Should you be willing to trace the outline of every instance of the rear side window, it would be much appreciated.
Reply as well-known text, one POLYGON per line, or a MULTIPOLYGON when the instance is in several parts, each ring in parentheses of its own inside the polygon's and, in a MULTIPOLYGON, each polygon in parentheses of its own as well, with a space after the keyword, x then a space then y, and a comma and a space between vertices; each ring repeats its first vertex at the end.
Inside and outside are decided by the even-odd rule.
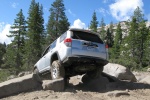
POLYGON ((71 38, 76 39, 77 39, 89 41, 99 43, 103 43, 103 42, 99 37, 98 35, 97 37, 97 35, 86 32, 78 31, 73 31, 73 37, 71 38))
POLYGON ((60 38, 60 42, 61 42, 67 37, 67 33, 65 33, 61 35, 60 38))
POLYGON ((53 49, 56 45, 56 40, 51 44, 50 49, 53 49))

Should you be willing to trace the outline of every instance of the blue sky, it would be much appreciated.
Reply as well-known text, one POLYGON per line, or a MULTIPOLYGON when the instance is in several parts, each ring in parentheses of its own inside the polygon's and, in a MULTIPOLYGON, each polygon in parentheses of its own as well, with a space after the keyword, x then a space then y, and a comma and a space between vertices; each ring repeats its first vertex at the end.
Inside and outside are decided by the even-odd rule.
MULTIPOLYGON (((65 12, 71 25, 70 27, 83 28, 87 28, 90 24, 90 22, 92 19, 93 12, 96 11, 98 21, 100 22, 101 18, 103 17, 106 24, 109 24, 112 20, 114 24, 120 21, 124 21, 130 18, 130 14, 131 16, 133 12, 136 7, 139 6, 142 10, 145 16, 145 18, 149 20, 150 22, 150 5, 149 7, 150 1, 148 0, 64 0, 64 3, 66 10, 65 12)), ((23 13, 27 19, 28 15, 28 11, 31 1, 32 0, 1 0, 0 7, 0 42, 2 43, 6 42, 8 45, 11 41, 12 40, 5 35, 9 35, 10 26, 14 23, 14 19, 16 18, 16 14, 21 10, 19 9, 23 9, 23 13)), ((49 15, 50 15, 49 8, 50 10, 51 4, 56 0, 36 0, 36 2, 38 2, 43 5, 44 16, 43 14, 43 16, 45 21, 45 25, 47 24, 49 15)))

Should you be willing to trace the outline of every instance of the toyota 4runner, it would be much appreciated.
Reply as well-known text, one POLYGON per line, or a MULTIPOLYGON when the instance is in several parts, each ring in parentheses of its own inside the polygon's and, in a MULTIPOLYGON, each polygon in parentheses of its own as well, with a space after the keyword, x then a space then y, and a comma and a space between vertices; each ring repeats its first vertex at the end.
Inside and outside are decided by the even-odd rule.
POLYGON ((53 79, 64 78, 68 78, 68 77, 77 75, 86 74, 90 76, 96 77, 101 74, 102 70, 103 70, 103 66, 107 64, 108 62, 108 49, 106 44, 102 41, 97 33, 92 32, 88 30, 71 28, 63 34, 47 47, 39 60, 34 66, 34 74, 40 74, 48 71, 49 72, 51 73, 51 78, 53 79))

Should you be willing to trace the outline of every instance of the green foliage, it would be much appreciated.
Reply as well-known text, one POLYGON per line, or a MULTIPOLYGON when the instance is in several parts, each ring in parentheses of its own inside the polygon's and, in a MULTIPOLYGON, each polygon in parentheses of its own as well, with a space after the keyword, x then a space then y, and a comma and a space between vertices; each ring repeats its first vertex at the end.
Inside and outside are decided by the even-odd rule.
MULTIPOLYGON (((123 38, 121 42, 121 45, 120 44, 120 42, 116 42, 116 36, 115 37, 114 45, 113 47, 114 49, 115 45, 117 49, 111 50, 111 55, 120 55, 119 58, 113 57, 112 57, 111 61, 118 63, 130 68, 131 69, 141 70, 145 68, 145 66, 148 66, 149 64, 149 45, 150 41, 149 36, 149 31, 146 25, 142 12, 139 7, 137 7, 134 12, 131 22, 127 22, 129 30, 128 35, 123 38), (120 51, 122 52, 116 52, 116 50, 120 51), (116 43, 118 45, 120 45, 120 46, 116 46, 116 43)), ((122 37, 120 36, 122 35, 118 36, 117 37, 122 37)), ((119 30, 118 31, 119 33, 119 30)))
POLYGON ((8 77, 9 75, 10 77, 10 72, 8 70, 4 69, 2 70, 0 70, 0 82, 6 81, 8 77))
POLYGON ((96 12, 94 11, 92 18, 92 20, 90 24, 90 29, 95 32, 97 32, 98 20, 97 22, 96 12))
POLYGON ((112 63, 116 63, 124 66, 130 69, 131 70, 137 70, 137 65, 138 65, 134 60, 130 59, 128 59, 120 57, 121 58, 115 59, 110 59, 109 62, 112 63))
POLYGON ((25 52, 26 50, 25 54, 24 59, 25 57, 25 63, 27 63, 29 69, 31 69, 35 63, 35 61, 36 63, 41 56, 42 48, 43 44, 44 46, 45 40, 45 36, 46 36, 44 32, 44 27, 43 23, 44 25, 43 13, 43 9, 42 4, 40 7, 39 3, 36 3, 35 0, 32 0, 31 3, 28 14, 29 14, 27 22, 28 26, 27 37, 25 45, 25 52))
POLYGON ((52 42, 59 36, 62 34, 69 28, 70 24, 68 21, 68 20, 65 14, 65 6, 64 8, 63 0, 55 0, 53 3, 52 5, 51 3, 50 14, 47 26, 47 35, 48 33, 47 44, 48 44, 52 42))
POLYGON ((123 48, 121 49, 124 50, 124 55, 123 55, 124 57, 132 60, 137 64, 136 69, 142 69, 142 67, 147 66, 147 60, 146 58, 147 54, 146 50, 150 47, 147 45, 148 37, 148 30, 146 26, 145 22, 143 18, 143 15, 140 9, 138 8, 140 7, 137 7, 134 12, 134 15, 132 16, 132 20, 129 25, 130 26, 129 29, 129 33, 127 37, 125 37, 124 44, 123 48))
POLYGON ((6 52, 6 44, 5 43, 3 44, 0 43, 0 67, 1 69, 1 65, 5 62, 3 62, 3 57, 6 52))

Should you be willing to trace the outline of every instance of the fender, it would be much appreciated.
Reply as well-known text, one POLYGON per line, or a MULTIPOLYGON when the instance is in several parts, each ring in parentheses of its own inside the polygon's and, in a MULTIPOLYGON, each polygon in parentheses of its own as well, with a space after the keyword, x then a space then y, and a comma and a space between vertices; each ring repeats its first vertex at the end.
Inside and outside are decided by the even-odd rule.
POLYGON ((58 51, 55 51, 51 57, 50 60, 50 66, 54 60, 59 60, 60 62, 60 57, 58 51))

